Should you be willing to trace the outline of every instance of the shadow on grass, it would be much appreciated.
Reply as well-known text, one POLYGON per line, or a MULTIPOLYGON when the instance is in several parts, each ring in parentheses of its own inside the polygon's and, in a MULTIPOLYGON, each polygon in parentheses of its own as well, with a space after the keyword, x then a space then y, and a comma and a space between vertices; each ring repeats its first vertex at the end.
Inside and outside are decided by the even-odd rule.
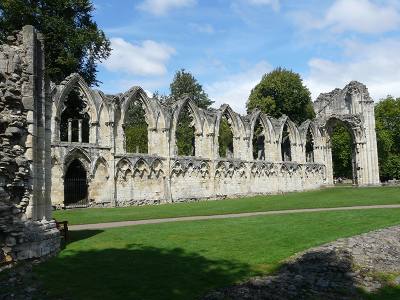
MULTIPOLYGON (((84 250, 72 250, 67 248, 58 256, 37 267, 35 271, 40 277, 46 288, 55 298, 60 297, 64 299, 194 299, 211 289, 232 284, 248 276, 254 275, 249 265, 225 260, 211 260, 195 253, 189 253, 179 248, 171 249, 163 249, 135 244, 131 244, 122 249, 84 250)), ((81 231, 73 233, 71 242, 87 238, 99 233, 98 231, 81 231)))

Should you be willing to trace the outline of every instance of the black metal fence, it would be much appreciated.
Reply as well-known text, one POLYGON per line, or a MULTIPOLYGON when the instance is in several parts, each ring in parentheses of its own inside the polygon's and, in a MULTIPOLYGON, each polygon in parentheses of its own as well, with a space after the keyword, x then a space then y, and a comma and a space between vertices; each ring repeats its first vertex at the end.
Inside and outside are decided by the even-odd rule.
POLYGON ((87 180, 84 178, 78 178, 71 177, 65 178, 64 185, 64 203, 66 208, 70 208, 87 207, 89 203, 88 198, 88 189, 87 180))

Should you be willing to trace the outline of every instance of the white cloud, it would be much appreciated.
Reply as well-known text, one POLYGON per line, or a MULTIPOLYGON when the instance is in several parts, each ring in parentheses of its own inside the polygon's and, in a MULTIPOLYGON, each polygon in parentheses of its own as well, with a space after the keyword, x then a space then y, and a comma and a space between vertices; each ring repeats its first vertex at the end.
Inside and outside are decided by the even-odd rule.
POLYGON ((164 15, 170 10, 179 8, 188 7, 195 5, 196 1, 197 0, 144 0, 144 1, 136 7, 139 9, 145 11, 157 16, 164 15))
POLYGON ((323 17, 321 18, 316 17, 305 11, 295 12, 291 14, 295 22, 303 28, 308 30, 313 29, 328 29, 333 32, 339 33, 347 31, 352 31, 361 33, 376 34, 396 30, 400 24, 400 14, 397 7, 390 2, 387 2, 379 5, 369 0, 336 0, 328 9, 323 17))
POLYGON ((277 11, 280 7, 280 0, 246 0, 249 4, 256 5, 270 5, 273 9, 277 11))
POLYGON ((175 49, 165 44, 149 40, 144 41, 139 45, 132 44, 121 38, 111 38, 111 45, 112 51, 110 57, 103 63, 104 67, 110 71, 118 72, 122 71, 123 72, 135 75, 163 75, 167 72, 166 65, 171 56, 175 53, 175 49))
POLYGON ((236 112, 245 113, 245 106, 251 91, 260 81, 264 74, 272 70, 272 66, 264 60, 244 71, 230 76, 206 86, 205 89, 210 98, 214 100, 217 107, 225 103, 229 104, 236 112))
POLYGON ((345 51, 345 59, 341 62, 318 58, 311 59, 309 62, 310 74, 306 76, 305 83, 310 89, 314 99, 322 92, 328 92, 337 87, 342 88, 351 80, 356 80, 366 84, 372 97, 376 101, 390 94, 394 96, 400 96, 400 55, 400 40, 392 39, 384 39, 377 42, 368 44, 356 41, 346 41, 343 46, 345 51))
POLYGON ((213 34, 215 33, 215 31, 214 27, 210 24, 206 24, 190 23, 189 25, 195 30, 200 33, 213 34))

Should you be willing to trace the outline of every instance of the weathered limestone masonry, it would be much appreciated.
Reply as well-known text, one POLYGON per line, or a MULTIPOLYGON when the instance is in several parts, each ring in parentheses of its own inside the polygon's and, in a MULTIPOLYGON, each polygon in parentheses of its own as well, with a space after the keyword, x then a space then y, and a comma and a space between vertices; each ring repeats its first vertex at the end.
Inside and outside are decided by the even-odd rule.
MULTIPOLYGON (((359 185, 374 185, 379 184, 379 171, 377 149, 375 125, 374 103, 368 92, 366 86, 354 81, 348 84, 343 90, 336 89, 329 93, 321 94, 314 103, 314 108, 317 114, 316 120, 322 125, 326 123, 325 129, 329 131, 336 122, 342 122, 348 127, 353 139, 353 176, 359 185)), ((326 164, 328 172, 332 172, 332 157, 330 149, 327 152, 326 164)), ((329 133, 326 133, 327 139, 326 143, 328 150, 331 147, 329 137, 329 133)), ((333 176, 329 173, 328 178, 330 184, 333 176)))
POLYGON ((51 202, 50 198, 51 172, 50 124, 51 114, 51 100, 47 96, 47 86, 44 77, 44 57, 42 36, 31 26, 25 26, 22 31, 15 33, 7 38, 8 43, 0 46, 0 216, 0 264, 11 261, 50 255, 58 250, 60 240, 59 233, 55 226, 55 222, 51 220, 51 202))
POLYGON ((72 185, 65 186, 72 167, 84 170, 79 178, 69 178, 68 180, 84 180, 86 185, 75 185, 79 189, 88 189, 81 195, 87 199, 76 203, 83 206, 120 206, 187 201, 198 199, 231 197, 243 195, 275 193, 313 189, 333 183, 332 158, 330 143, 330 133, 337 122, 342 122, 352 134, 354 142, 354 185, 379 185, 373 103, 365 86, 353 81, 342 90, 337 89, 328 94, 322 94, 315 103, 317 118, 297 126, 286 116, 276 119, 257 111, 245 116, 238 115, 226 104, 217 109, 206 110, 198 108, 190 98, 184 98, 172 103, 163 103, 148 97, 140 87, 134 87, 124 93, 111 96, 90 88, 78 74, 72 74, 59 85, 52 87, 51 94, 53 99, 52 138, 52 204, 57 207, 63 207, 72 185), (125 131, 127 110, 131 102, 140 102, 145 112, 148 129, 148 154, 127 153, 125 145, 125 131), (187 157, 177 156, 176 133, 180 114, 186 107, 194 120, 195 136, 195 155, 187 157), (222 115, 228 117, 233 133, 233 158, 219 158, 218 133, 222 115), (82 120, 68 119, 68 127, 62 117, 68 108, 67 101, 72 90, 79 95, 82 103, 82 120), (263 128, 265 158, 253 159, 253 138, 255 134, 255 125, 259 120, 263 128), (285 160, 283 151, 284 128, 286 128, 290 141, 290 161, 285 160), (312 136, 312 154, 306 153, 307 136, 310 132, 312 136), (83 122, 87 122, 86 142, 83 142, 83 122))

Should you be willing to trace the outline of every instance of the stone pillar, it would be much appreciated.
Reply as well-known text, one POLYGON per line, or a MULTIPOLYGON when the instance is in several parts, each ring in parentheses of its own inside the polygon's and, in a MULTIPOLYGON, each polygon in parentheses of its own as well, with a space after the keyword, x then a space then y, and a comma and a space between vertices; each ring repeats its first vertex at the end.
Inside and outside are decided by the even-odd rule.
POLYGON ((8 261, 29 259, 45 256, 53 253, 59 249, 60 236, 55 223, 51 218, 51 205, 46 192, 48 188, 46 179, 52 177, 49 173, 51 166, 49 149, 51 134, 46 130, 51 125, 48 121, 51 117, 50 103, 47 103, 48 90, 49 86, 44 73, 44 52, 43 39, 32 26, 25 26, 22 31, 13 33, 13 36, 7 37, 7 44, 0 46, 0 81, 5 97, 0 97, 0 114, 9 117, 11 121, 4 130, 0 128, 0 134, 4 135, 0 148, 6 152, 12 154, 3 165, 7 166, 12 172, 4 172, 5 167, 0 169, 0 206, 3 212, 0 217, 0 225, 2 236, 0 240, 0 255, 4 255, 8 261), (11 112, 5 109, 11 103, 22 108, 11 112))
POLYGON ((78 142, 81 143, 82 143, 82 121, 84 120, 80 119, 78 121, 78 142))
POLYGON ((72 142, 72 119, 68 119, 68 142, 72 142))

